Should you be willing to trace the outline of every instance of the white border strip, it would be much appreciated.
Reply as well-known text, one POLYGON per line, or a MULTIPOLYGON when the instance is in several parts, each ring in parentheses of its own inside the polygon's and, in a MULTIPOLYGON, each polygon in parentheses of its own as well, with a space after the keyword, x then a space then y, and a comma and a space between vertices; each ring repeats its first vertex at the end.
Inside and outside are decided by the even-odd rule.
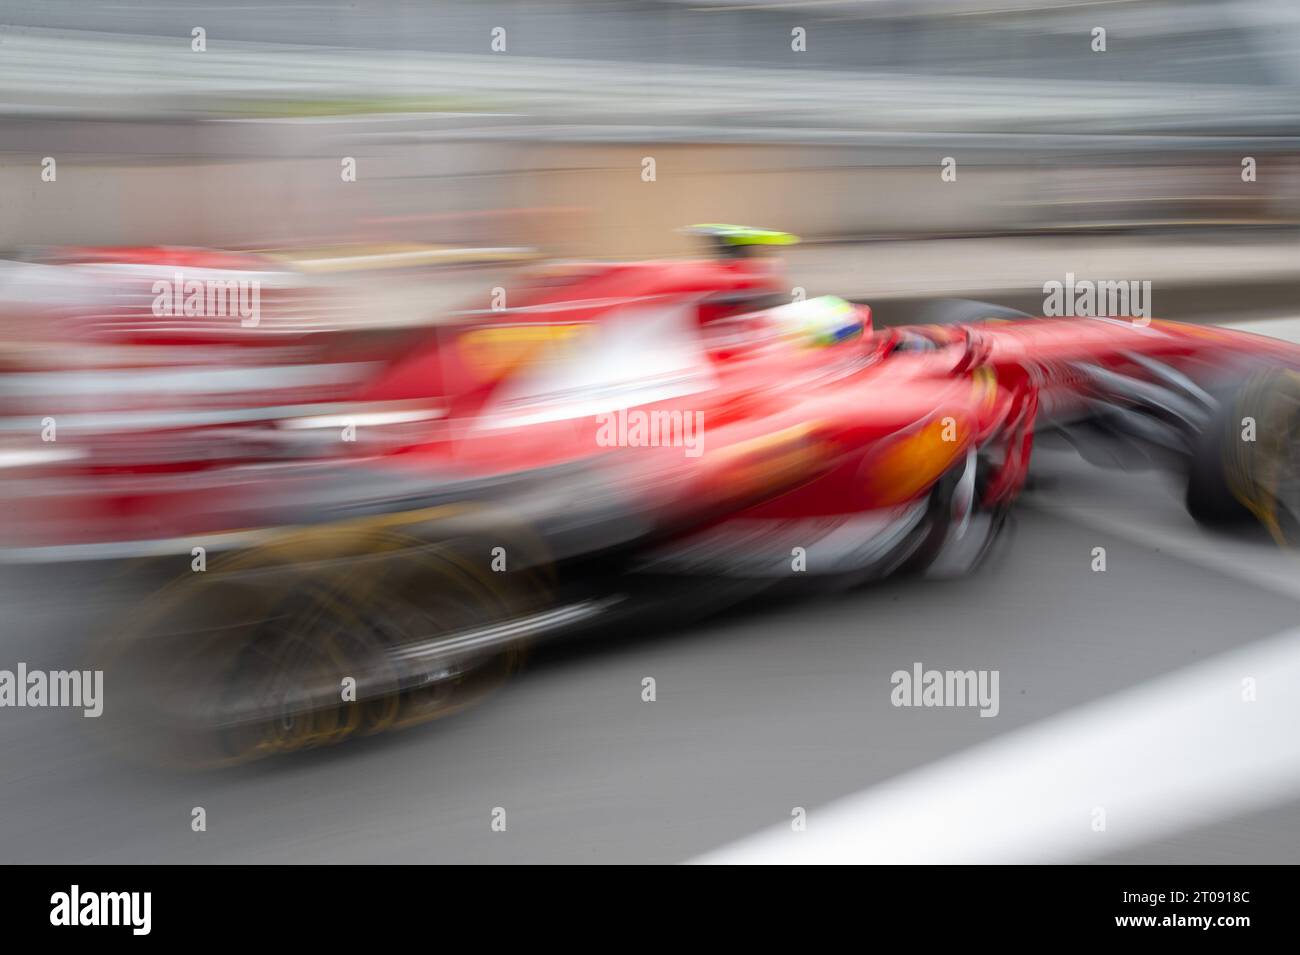
POLYGON ((1295 798, 1300 790, 1300 634, 1297 628, 1011 733, 808 814, 806 831, 794 831, 789 822, 693 860, 711 864, 1012 863, 1075 861, 1109 853, 1295 798), (1253 679, 1257 700, 1243 701, 1244 679, 1253 679), (1105 830, 1093 829, 1096 809, 1105 811, 1105 830))

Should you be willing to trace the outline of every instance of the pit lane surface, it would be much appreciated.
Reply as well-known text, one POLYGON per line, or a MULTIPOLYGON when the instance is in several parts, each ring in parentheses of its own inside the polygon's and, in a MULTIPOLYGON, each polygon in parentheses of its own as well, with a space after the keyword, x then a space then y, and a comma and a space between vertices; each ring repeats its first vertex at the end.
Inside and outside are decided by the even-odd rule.
MULTIPOLYGON (((1105 721, 1079 708, 1130 693, 1140 713, 1169 680, 1203 666, 1222 677, 1226 695, 1239 692, 1232 652, 1300 655, 1300 563, 1263 542, 1208 536, 1182 514, 1176 488, 1160 477, 1093 470, 1067 452, 1048 452, 1037 458, 1033 486, 993 559, 967 580, 890 582, 853 593, 728 616, 638 638, 618 635, 538 652, 524 675, 475 710, 423 728, 227 772, 185 775, 133 767, 103 752, 95 731, 112 719, 112 687, 100 722, 67 710, 0 708, 0 862, 677 862, 712 853, 731 859, 761 831, 788 832, 793 807, 807 809, 809 830, 864 823, 831 815, 828 803, 875 812, 881 786, 957 767, 944 798, 963 805, 962 785, 996 803, 1038 786, 1047 798, 1075 801, 1088 842, 1013 831, 982 852, 990 861, 1293 862, 1300 860, 1300 793, 1294 761, 1270 723, 1233 741, 1260 764, 1282 769, 1267 788, 1248 771, 1217 782, 1208 803, 1195 792, 1191 772, 1214 756, 1193 725, 1159 742, 1105 736, 1098 760, 1135 764, 1105 832, 1091 832, 1089 814, 1099 799, 1086 772, 1074 783, 1050 746, 1055 727, 1090 728, 1105 721), (895 708, 890 675, 918 662, 928 669, 998 669, 1001 712, 990 720, 971 708, 895 708), (1011 747, 1028 732, 1048 742, 1011 763, 1027 774, 1004 794, 976 755, 986 743, 1011 747), (1126 793, 1158 787, 1158 819, 1136 828, 1123 822, 1126 793), (1160 745, 1147 777, 1132 749, 1160 745), (207 832, 191 831, 192 809, 206 809, 207 832), (656 680, 657 701, 641 700, 642 678, 656 680), (1093 548, 1106 547, 1107 570, 1093 572, 1093 548), (506 809, 506 832, 490 828, 496 807, 506 809)), ((0 570, 4 631, 0 668, 69 668, 84 664, 80 649, 121 609, 123 591, 99 573, 44 567, 0 570)), ((893 848, 920 858, 936 821, 923 818, 893 834, 893 848)), ((1259 692, 1295 694, 1261 679, 1259 692)))

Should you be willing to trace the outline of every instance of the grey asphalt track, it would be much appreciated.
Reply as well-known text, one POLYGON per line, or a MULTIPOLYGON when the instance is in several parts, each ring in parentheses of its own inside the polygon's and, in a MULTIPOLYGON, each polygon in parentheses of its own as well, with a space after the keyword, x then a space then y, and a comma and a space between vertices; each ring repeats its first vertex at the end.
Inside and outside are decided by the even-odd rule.
MULTIPOLYGON (((1106 475, 1054 453, 1036 467, 1036 485, 992 560, 967 580, 893 582, 837 597, 730 615, 670 632, 633 638, 617 635, 537 653, 526 673, 478 708, 427 727, 222 773, 174 774, 133 768, 101 751, 91 721, 61 710, 0 709, 0 862, 678 862, 789 819, 792 806, 818 807, 997 736, 1296 625, 1297 598, 1250 580, 1290 560, 1262 543, 1233 543, 1240 558, 1228 574, 1169 547, 1167 534, 1200 535, 1179 513, 1175 492, 1156 476, 1106 475), (890 705, 890 674, 916 662, 939 669, 995 668, 1001 671, 1001 713, 983 720, 971 709, 899 709, 890 705), (1097 530, 1092 514, 1119 516, 1126 534, 1097 530), (1108 572, 1091 572, 1091 550, 1107 547, 1108 572), (207 832, 190 831, 191 809, 206 809, 207 832), (659 699, 642 702, 641 679, 655 677, 659 699), (507 811, 506 832, 489 828, 495 806, 507 811)), ((0 575, 4 628, 0 666, 74 666, 82 639, 93 638, 117 610, 106 582, 86 573, 30 568, 0 575)), ((1275 862, 1300 860, 1300 806, 1293 804, 1217 821, 1101 858, 1125 862, 1275 862)), ((111 687, 103 721, 112 719, 111 687)))

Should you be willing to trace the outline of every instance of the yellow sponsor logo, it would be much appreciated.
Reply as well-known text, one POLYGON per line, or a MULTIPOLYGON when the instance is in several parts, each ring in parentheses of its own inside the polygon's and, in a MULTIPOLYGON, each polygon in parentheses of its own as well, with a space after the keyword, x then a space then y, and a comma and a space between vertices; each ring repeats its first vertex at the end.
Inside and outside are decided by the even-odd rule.
POLYGON ((490 381, 512 373, 525 365, 552 360, 590 331, 591 323, 568 323, 564 324, 538 324, 496 325, 473 329, 462 334, 457 341, 457 348, 462 360, 481 380, 490 381))

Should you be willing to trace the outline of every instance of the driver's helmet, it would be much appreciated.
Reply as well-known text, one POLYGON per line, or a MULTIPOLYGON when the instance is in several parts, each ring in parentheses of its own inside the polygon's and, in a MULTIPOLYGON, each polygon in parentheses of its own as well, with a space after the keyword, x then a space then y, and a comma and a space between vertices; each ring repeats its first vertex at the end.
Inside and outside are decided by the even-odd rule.
POLYGON ((758 247, 791 245, 800 242, 798 237, 788 233, 744 226, 719 223, 706 223, 689 226, 683 231, 705 237, 710 243, 717 255, 724 258, 738 258, 748 256, 758 247))
POLYGON ((767 317, 772 326, 784 337, 811 347, 822 347, 841 343, 862 336, 870 320, 870 311, 838 297, 828 295, 791 303, 768 310, 767 317))

